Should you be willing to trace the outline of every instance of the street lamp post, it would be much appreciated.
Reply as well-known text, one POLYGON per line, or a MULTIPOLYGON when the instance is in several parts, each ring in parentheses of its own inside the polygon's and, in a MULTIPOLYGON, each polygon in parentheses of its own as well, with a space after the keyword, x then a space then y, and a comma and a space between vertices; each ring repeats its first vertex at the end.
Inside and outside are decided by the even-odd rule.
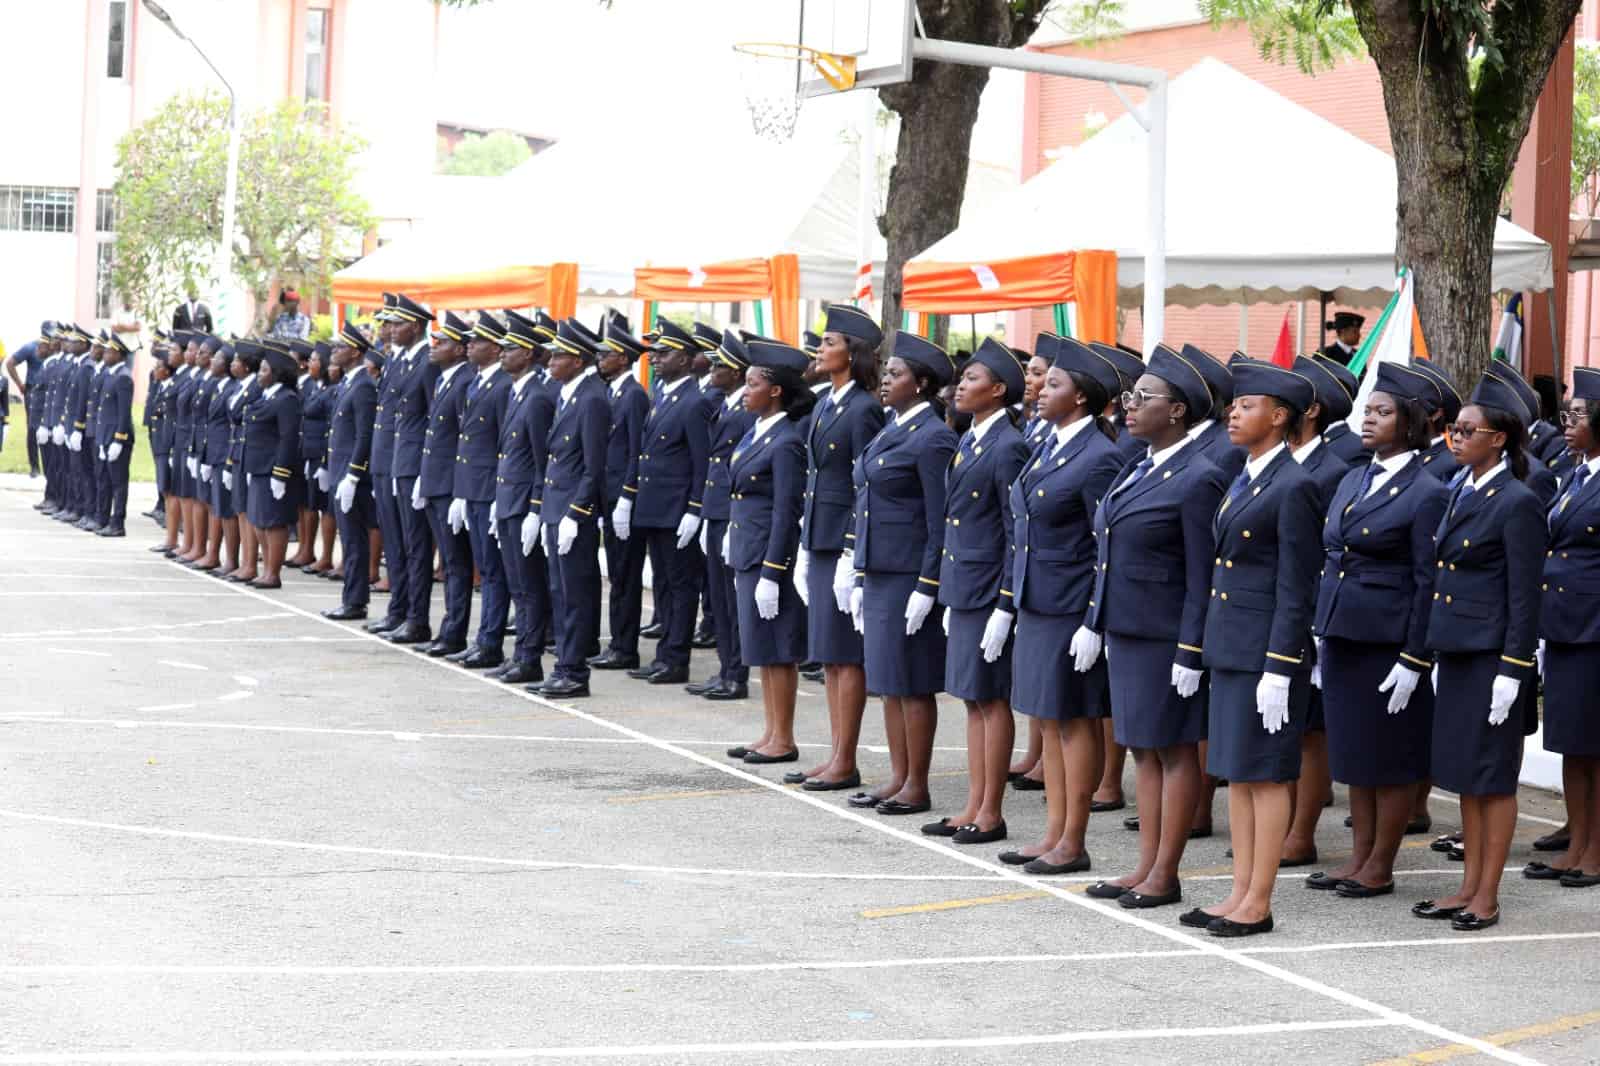
POLYGON ((144 8, 153 16, 168 27, 179 39, 188 42, 222 83, 228 93, 230 102, 228 143, 223 206, 222 232, 216 255, 215 271, 217 280, 217 293, 213 300, 219 326, 230 321, 230 307, 233 284, 232 251, 234 240, 238 167, 241 133, 237 95, 228 80, 194 40, 186 36, 163 7, 154 0, 142 0, 144 8))

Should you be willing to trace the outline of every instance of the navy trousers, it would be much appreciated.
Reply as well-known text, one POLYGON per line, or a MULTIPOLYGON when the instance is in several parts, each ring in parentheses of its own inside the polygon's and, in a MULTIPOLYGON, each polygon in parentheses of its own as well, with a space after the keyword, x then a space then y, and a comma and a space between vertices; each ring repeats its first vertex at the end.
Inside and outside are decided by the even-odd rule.
POLYGON ((557 651, 556 676, 586 683, 591 675, 586 659, 597 639, 599 619, 593 594, 601 579, 598 560, 599 530, 594 521, 579 519, 577 535, 567 554, 561 555, 558 550, 558 524, 544 524, 544 537, 549 576, 551 617, 553 621, 557 651))
POLYGON ((608 593, 609 649, 619 654, 632 657, 638 656, 641 618, 643 568, 646 556, 646 531, 634 528, 626 541, 618 539, 611 530, 609 512, 604 520, 604 544, 610 588, 608 593))
POLYGON ((734 571, 724 563, 720 555, 720 546, 729 526, 729 520, 723 519, 708 522, 707 544, 710 549, 706 554, 706 589, 710 607, 708 613, 715 630, 720 667, 719 676, 724 681, 739 684, 748 683, 749 669, 742 663, 734 584, 734 571))
POLYGON ((472 558, 481 577, 480 614, 476 646, 499 652, 503 646, 510 601, 510 592, 499 548, 490 532, 489 516, 492 504, 488 502, 467 501, 469 526, 468 533, 472 558))
POLYGON ((548 630, 550 616, 549 593, 545 573, 545 559, 542 546, 536 543, 530 555, 522 555, 520 539, 524 515, 498 518, 500 553, 510 597, 516 608, 516 627, 513 660, 533 667, 540 664, 548 630))
POLYGON ((418 510, 412 506, 411 499, 416 477, 399 477, 396 504, 403 538, 405 542, 405 563, 408 575, 405 609, 407 620, 425 626, 429 625, 433 579, 434 540, 427 507, 418 510))
POLYGON ((357 483, 353 501, 349 512, 343 511, 335 501, 332 508, 340 541, 344 569, 342 606, 366 608, 370 599, 370 530, 375 520, 372 482, 363 480, 357 483))
POLYGON ((97 496, 99 509, 95 519, 102 524, 121 529, 125 524, 131 454, 131 447, 124 445, 122 452, 115 460, 96 460, 100 482, 97 496))
MULTIPOLYGON (((388 475, 374 475, 373 481, 377 524, 380 529, 390 588, 390 598, 385 620, 392 629, 408 619, 410 596, 410 574, 404 534, 399 512, 401 502, 393 492, 393 481, 388 475)), ((409 510, 410 505, 408 497, 403 505, 409 510)))
POLYGON ((654 662, 674 668, 688 666, 699 595, 699 584, 704 571, 703 557, 696 539, 680 550, 676 545, 677 533, 675 528, 635 528, 630 539, 643 536, 646 540, 652 559, 662 559, 661 569, 652 571, 656 591, 655 617, 664 627, 662 636, 658 642, 654 662))
MULTIPOLYGON (((452 644, 465 643, 470 621, 472 594, 472 558, 469 538, 465 532, 452 532, 447 519, 451 496, 428 497, 425 511, 431 538, 438 546, 445 579, 445 611, 436 635, 439 641, 452 644)), ((431 579, 432 552, 430 548, 427 555, 431 579)))

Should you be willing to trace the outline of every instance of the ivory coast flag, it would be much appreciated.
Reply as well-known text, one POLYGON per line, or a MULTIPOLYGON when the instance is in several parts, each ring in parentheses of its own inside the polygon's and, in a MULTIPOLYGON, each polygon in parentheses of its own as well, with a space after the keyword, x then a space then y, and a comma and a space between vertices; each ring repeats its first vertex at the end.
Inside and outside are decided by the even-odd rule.
POLYGON ((1359 432, 1367 400, 1374 388, 1377 365, 1384 362, 1407 363, 1413 354, 1426 358, 1427 353, 1422 341, 1420 324, 1416 316, 1410 272, 1403 267, 1397 276, 1395 293, 1382 312, 1377 323, 1363 341, 1348 367, 1361 378, 1352 412, 1347 421, 1353 431, 1359 432))
POLYGON ((1493 359, 1506 361, 1520 370, 1523 329, 1523 295, 1519 292, 1512 295, 1503 311, 1492 357, 1493 359))

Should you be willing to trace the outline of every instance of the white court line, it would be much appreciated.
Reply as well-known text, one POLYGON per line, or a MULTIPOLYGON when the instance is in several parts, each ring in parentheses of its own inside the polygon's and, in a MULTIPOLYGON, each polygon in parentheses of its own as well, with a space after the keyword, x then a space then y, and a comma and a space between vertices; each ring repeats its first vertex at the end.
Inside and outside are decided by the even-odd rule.
POLYGON ((259 682, 256 678, 245 675, 234 675, 235 682, 244 686, 251 687, 259 686, 259 682))
POLYGON ((112 657, 111 653, 107 652, 100 652, 82 649, 74 649, 54 647, 48 647, 44 650, 51 653, 70 655, 76 655, 94 657, 112 657))
MULTIPOLYGON (((237 647, 245 643, 252 645, 263 644, 354 644, 363 638, 353 637, 321 637, 304 635, 289 637, 280 636, 184 637, 162 635, 150 637, 78 637, 72 638, 84 643, 127 645, 143 644, 154 645, 169 645, 180 644, 184 646, 225 644, 237 647)), ((16 641, 28 640, 26 636, 19 635, 11 640, 16 641)))
POLYGON ((0 572, 0 579, 19 580, 57 580, 61 579, 76 580, 91 580, 97 582, 113 582, 138 583, 142 585, 177 584, 189 584, 185 579, 172 577, 142 577, 123 575, 113 575, 86 573, 50 573, 0 572))
POLYGON ((200 664, 183 661, 162 659, 157 660, 158 664, 175 668, 198 671, 208 671, 208 667, 200 664))
MULTIPOLYGON (((177 703, 179 704, 155 705, 142 706, 135 709, 141 712, 152 712, 193 709, 197 704, 191 703, 177 703)), ((122 727, 127 720, 105 720, 105 723, 122 727)))
POLYGON ((134 596, 142 598, 223 598, 231 594, 224 590, 201 592, 150 592, 139 590, 119 591, 103 589, 94 590, 30 590, 0 591, 0 598, 31 598, 48 597, 55 598, 78 597, 94 597, 98 598, 134 596))
MULTIPOLYGON (((31 555, 25 559, 13 559, 7 561, 14 565, 18 563, 29 565, 41 563, 67 563, 89 565, 114 566, 120 570, 128 565, 166 566, 168 561, 163 558, 130 558, 125 560, 111 559, 96 555, 70 556, 41 556, 31 555)), ((4 576, 33 576, 25 573, 8 573, 4 576)))
MULTIPOLYGON (((68 637, 74 638, 96 635, 139 634, 155 631, 168 631, 207 628, 234 623, 279 620, 294 617, 295 612, 282 610, 267 614, 239 616, 190 622, 58 630, 38 630, 20 633, 0 633, 0 639, 8 642, 33 639, 56 639, 68 637)), ((223 638, 236 642, 238 638, 223 638)))
POLYGON ((177 839, 325 853, 391 857, 533 869, 627 872, 781 880, 929 882, 993 882, 996 876, 917 874, 880 874, 681 867, 639 864, 604 864, 575 861, 525 859, 349 845, 330 844, 135 825, 0 809, 0 817, 5 819, 177 839))
POLYGON ((250 698, 255 694, 247 690, 238 690, 216 698, 218 702, 231 702, 250 698))
MULTIPOLYGON (((559 975, 735 974, 955 968, 973 966, 1033 966, 1063 963, 1198 958, 1208 954, 1198 949, 916 957, 857 960, 820 960, 748 963, 626 963, 342 965, 151 964, 84 964, 0 965, 0 977, 74 976, 91 977, 158 976, 295 976, 326 977, 559 975)), ((1338 942, 1289 946, 1265 946, 1240 949, 1243 954, 1297 954, 1434 947, 1467 947, 1497 944, 1600 939, 1600 931, 1590 932, 1338 942)))
MULTIPOLYGON (((574 717, 673 754, 749 784, 774 791, 838 818, 1023 886, 1038 889, 1075 906, 1188 947, 1197 948, 1236 965, 1372 1015, 1386 1023, 1403 1026, 1450 1043, 1463 1044, 1491 1058, 1524 1066, 1539 1066, 1537 1060, 1456 1031, 1224 946, 1214 938, 1194 936, 1180 928, 1164 925, 1122 908, 1103 908, 1091 899, 1021 873, 1018 868, 1000 867, 974 855, 951 851, 939 840, 912 833, 801 791, 790 791, 777 782, 664 741, 620 723, 510 687, 476 673, 365 634, 373 640, 416 661, 460 675, 465 674, 485 686, 541 706, 564 711, 574 717)), ((281 605, 317 623, 350 632, 339 623, 291 604, 281 605)), ((271 604, 275 601, 260 591, 235 586, 229 591, 271 604)))
POLYGON ((851 1051, 971 1049, 1269 1035, 1394 1027, 1397 1023, 1376 1019, 1343 1019, 1321 1022, 1290 1022, 1208 1027, 1114 1030, 951 1038, 930 1038, 831 1040, 800 1040, 730 1043, 697 1043, 530 1048, 350 1050, 338 1051, 299 1050, 214 1052, 160 1051, 62 1053, 27 1053, 0 1055, 0 1065, 15 1066, 84 1063, 98 1064, 279 1063, 507 1061, 536 1059, 655 1058, 688 1055, 737 1055, 851 1051))

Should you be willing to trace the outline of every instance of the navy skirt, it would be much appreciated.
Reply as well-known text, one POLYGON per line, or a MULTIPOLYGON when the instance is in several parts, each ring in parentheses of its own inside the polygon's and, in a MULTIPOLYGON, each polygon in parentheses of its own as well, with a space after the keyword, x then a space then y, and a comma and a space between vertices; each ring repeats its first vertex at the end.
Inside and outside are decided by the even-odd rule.
POLYGON ((193 487, 187 470, 186 461, 183 455, 177 451, 169 455, 169 482, 167 494, 175 498, 188 499, 193 497, 193 487))
POLYGON ((944 690, 954 697, 975 702, 1010 699, 1012 686, 1012 650, 1015 642, 1014 627, 998 659, 992 663, 985 661, 981 648, 981 641, 993 608, 987 607, 973 610, 946 609, 949 622, 944 690))
POLYGON ((1600 704, 1595 696, 1600 690, 1600 645, 1580 645, 1547 643, 1545 653, 1543 743, 1547 752, 1586 757, 1600 756, 1600 704))
POLYGON ((1036 614, 1023 608, 1018 615, 1012 649, 1013 675, 1012 701, 1014 710, 1038 719, 1060 721, 1082 718, 1103 718, 1110 714, 1109 685, 1104 654, 1085 674, 1075 671, 1069 650, 1072 637, 1082 624, 1084 614, 1061 616, 1036 614))
POLYGON ((238 512, 234 502, 234 492, 224 486, 223 475, 224 466, 214 466, 212 470, 210 483, 202 483, 209 495, 208 503, 212 510, 213 516, 219 519, 231 519, 236 517, 238 512))
POLYGON ((248 519, 248 490, 246 477, 236 464, 227 468, 231 471, 233 480, 232 492, 233 496, 233 507, 236 515, 243 516, 248 519))
POLYGON ((1209 740, 1206 770, 1212 776, 1242 783, 1289 782, 1298 779, 1300 771, 1300 743, 1309 706, 1309 673, 1292 676, 1289 692, 1287 723, 1276 733, 1267 733, 1258 710, 1256 691, 1262 673, 1212 669, 1210 676, 1209 740))
MULTIPOLYGON (((306 468, 306 476, 304 480, 304 494, 302 506, 319 513, 330 511, 330 492, 319 488, 313 475, 317 469, 325 464, 325 460, 309 460, 304 464, 306 468)), ((332 484, 331 471, 328 476, 330 485, 332 484)))
POLYGON ((1364 643, 1329 637, 1323 641, 1322 676, 1329 763, 1332 779, 1348 785, 1370 788, 1411 784, 1429 777, 1435 700, 1430 678, 1424 672, 1405 709, 1391 716, 1387 710, 1390 693, 1378 689, 1399 659, 1401 646, 1364 643))
POLYGON ((1180 698, 1171 683, 1172 666, 1178 650, 1175 641, 1107 634, 1106 653, 1114 733, 1117 743, 1130 748, 1153 749, 1196 743, 1204 738, 1208 692, 1204 678, 1197 693, 1188 699, 1180 698))
POLYGON ((932 594, 937 590, 919 583, 918 573, 884 573, 868 572, 865 576, 863 612, 864 635, 863 644, 867 692, 881 696, 925 696, 943 691, 946 644, 942 620, 943 607, 936 603, 916 634, 908 637, 905 632, 905 608, 911 594, 920 591, 932 594))
POLYGON ((257 475, 249 478, 247 510, 247 515, 252 525, 259 529, 266 529, 291 526, 296 522, 298 506, 291 486, 281 499, 274 498, 271 492, 271 478, 267 475, 257 475))
POLYGON ((1434 727, 1431 749, 1431 774, 1440 788, 1462 795, 1513 795, 1517 790, 1523 753, 1525 702, 1535 699, 1535 684, 1525 680, 1507 720, 1496 727, 1487 724, 1493 683, 1501 665, 1498 651, 1439 655, 1434 727))
POLYGON ((735 573, 735 593, 741 660, 745 666, 794 665, 804 661, 807 648, 806 607, 801 601, 789 575, 758 567, 735 573), (755 605, 755 589, 763 574, 773 576, 780 589, 778 616, 770 620, 761 618, 755 605))
POLYGON ((172 474, 169 460, 171 456, 156 454, 154 459, 156 492, 162 496, 174 495, 170 489, 172 481, 172 474))
POLYGON ((861 665, 864 661, 863 637, 855 631, 850 614, 838 611, 832 585, 834 572, 841 552, 812 551, 809 558, 807 579, 810 601, 807 610, 807 660, 827 664, 861 665))

